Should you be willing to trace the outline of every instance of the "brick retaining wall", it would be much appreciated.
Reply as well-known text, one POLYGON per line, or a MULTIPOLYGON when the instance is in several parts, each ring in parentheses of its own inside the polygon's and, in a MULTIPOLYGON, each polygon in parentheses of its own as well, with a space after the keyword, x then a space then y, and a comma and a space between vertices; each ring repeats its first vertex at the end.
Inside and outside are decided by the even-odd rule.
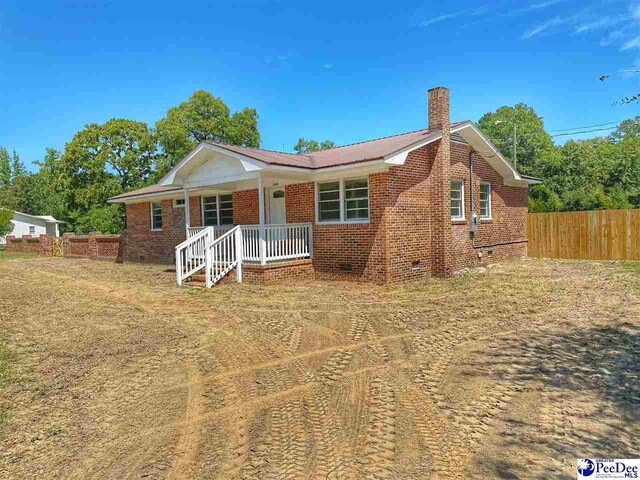
MULTIPOLYGON (((115 261, 122 259, 122 235, 104 235, 99 232, 93 232, 88 235, 76 235, 72 233, 67 233, 63 235, 63 256, 69 258, 84 258, 115 261)), ((55 238, 48 234, 43 234, 38 237, 34 236, 23 236, 21 237, 9 236, 7 238, 7 252, 32 253, 44 256, 53 256, 54 244, 55 238)))

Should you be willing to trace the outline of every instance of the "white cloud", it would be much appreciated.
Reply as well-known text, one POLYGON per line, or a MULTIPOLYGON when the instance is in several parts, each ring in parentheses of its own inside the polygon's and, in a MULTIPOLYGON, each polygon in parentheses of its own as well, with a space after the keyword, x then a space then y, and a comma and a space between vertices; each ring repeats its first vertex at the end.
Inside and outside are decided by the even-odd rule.
POLYGON ((640 36, 636 37, 626 41, 620 48, 621 51, 628 50, 634 48, 640 48, 640 36))
POLYGON ((596 20, 582 23, 574 29, 574 33, 578 34, 582 33, 586 33, 607 28, 618 24, 628 19, 624 17, 610 16, 606 16, 596 20))
POLYGON ((556 16, 544 22, 533 28, 526 31, 522 34, 521 38, 526 40, 535 36, 551 28, 563 25, 572 21, 575 19, 575 16, 570 16, 564 17, 560 16, 556 16))
POLYGON ((421 27, 425 27, 444 21, 459 17, 466 13, 462 11, 453 13, 445 14, 434 17, 421 22, 420 25, 421 27))
POLYGON ((434 24, 453 19, 464 16, 470 16, 477 17, 485 15, 493 11, 493 8, 487 6, 474 9, 461 10, 454 12, 444 14, 429 18, 419 23, 419 26, 426 27, 434 24))

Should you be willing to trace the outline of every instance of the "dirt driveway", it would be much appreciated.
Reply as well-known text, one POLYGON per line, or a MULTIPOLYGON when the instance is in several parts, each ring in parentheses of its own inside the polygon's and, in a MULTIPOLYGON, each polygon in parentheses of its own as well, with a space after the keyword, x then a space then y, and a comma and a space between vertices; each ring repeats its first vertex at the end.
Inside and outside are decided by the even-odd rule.
POLYGON ((54 259, 0 259, 0 478, 292 478, 575 478, 575 459, 582 456, 626 458, 640 457, 640 274, 618 264, 526 260, 444 281, 419 282, 389 287, 334 282, 281 286, 224 285, 209 291, 174 287, 174 275, 163 267, 54 259))

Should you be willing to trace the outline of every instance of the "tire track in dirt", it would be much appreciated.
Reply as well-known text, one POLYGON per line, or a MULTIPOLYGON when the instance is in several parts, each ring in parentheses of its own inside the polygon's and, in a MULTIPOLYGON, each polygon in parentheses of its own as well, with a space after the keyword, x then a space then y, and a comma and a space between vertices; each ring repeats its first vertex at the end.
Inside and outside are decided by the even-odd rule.
POLYGON ((176 479, 191 478, 190 469, 195 463, 200 442, 200 435, 202 423, 197 420, 202 417, 203 409, 202 397, 204 391, 203 384, 198 369, 193 365, 188 365, 188 371, 190 386, 186 403, 184 418, 184 425, 182 426, 180 435, 175 447, 175 450, 178 457, 172 464, 167 476, 171 479, 176 479))
MULTIPOLYGON (((248 418, 249 412, 242 412, 237 415, 232 416, 230 420, 225 423, 226 440, 226 450, 224 458, 222 470, 225 478, 239 478, 242 469, 248 457, 248 418)), ((230 406, 242 402, 236 387, 229 378, 224 378, 219 387, 223 400, 225 406, 230 406)))
POLYGON ((391 478, 394 472, 394 461, 396 450, 396 397, 394 391, 387 381, 377 375, 370 383, 370 420, 367 433, 366 446, 364 450, 365 462, 362 469, 362 477, 369 479, 391 478))
POLYGON ((352 460, 345 457, 345 447, 340 439, 341 430, 338 419, 335 414, 329 407, 329 391, 321 390, 317 395, 313 396, 305 406, 311 425, 311 430, 314 438, 315 454, 310 469, 314 473, 312 478, 325 479, 342 479, 352 470, 352 460))

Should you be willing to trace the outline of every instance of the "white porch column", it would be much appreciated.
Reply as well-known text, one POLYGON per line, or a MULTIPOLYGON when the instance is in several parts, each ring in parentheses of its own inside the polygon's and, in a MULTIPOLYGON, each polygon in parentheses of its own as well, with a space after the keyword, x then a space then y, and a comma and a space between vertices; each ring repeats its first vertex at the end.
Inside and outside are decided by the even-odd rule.
POLYGON ((189 194, 189 190, 185 188, 184 191, 184 199, 185 203, 184 207, 185 223, 185 229, 188 229, 190 226, 190 209, 189 194))
POLYGON ((261 174, 259 172, 258 177, 258 183, 259 217, 259 248, 260 264, 265 266, 266 262, 266 240, 265 217, 265 205, 264 192, 263 179, 261 174))

